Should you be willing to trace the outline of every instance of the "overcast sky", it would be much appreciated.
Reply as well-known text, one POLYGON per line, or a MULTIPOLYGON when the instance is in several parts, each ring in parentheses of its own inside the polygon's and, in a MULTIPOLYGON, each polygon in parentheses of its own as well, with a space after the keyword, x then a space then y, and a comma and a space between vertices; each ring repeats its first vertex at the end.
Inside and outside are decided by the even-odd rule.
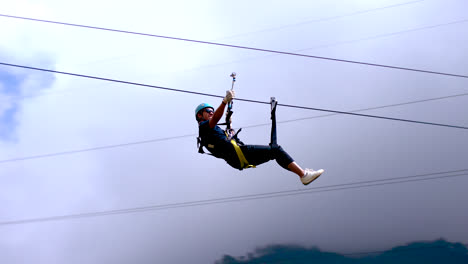
MULTIPOLYGON (((217 106, 221 99, 4 66, 0 65, 0 263, 211 263, 225 255, 238 256, 270 244, 294 244, 342 253, 382 250, 405 243, 443 238, 450 242, 468 243, 468 191, 468 130, 346 115, 323 116, 325 112, 278 107, 278 143, 302 166, 326 171, 317 181, 305 187, 297 177, 272 162, 244 171, 234 170, 222 160, 197 153, 194 108, 203 101, 217 106), (76 216, 101 211, 104 215, 53 220, 56 216, 76 216), (112 210, 147 208, 141 212, 108 215, 112 210), (179 204, 186 206, 153 210, 146 207, 179 204), (364 181, 386 184, 369 186, 346 184, 364 181), (269 198, 251 199, 249 195, 276 194, 269 198), (243 201, 228 202, 225 197, 248 197, 243 201), (395 177, 412 182, 376 181, 395 177), (288 196, 277 196, 282 191, 294 191, 288 196), (206 200, 221 203, 199 205, 206 200)), ((468 78, 400 70, 304 57, 283 55, 29 21, 0 16, 0 62, 81 74, 223 96, 231 86, 230 72, 237 72, 236 97, 267 102, 272 95, 282 104, 343 111, 351 111, 450 96, 454 97, 359 112, 365 114, 468 127, 468 78)), ((1 0, 0 14, 19 16, 214 42, 468 76, 468 2, 461 0, 245 1, 143 1, 113 1, 1 0)), ((239 137, 248 144, 269 144, 269 105, 235 101, 233 127, 244 127, 239 137)))

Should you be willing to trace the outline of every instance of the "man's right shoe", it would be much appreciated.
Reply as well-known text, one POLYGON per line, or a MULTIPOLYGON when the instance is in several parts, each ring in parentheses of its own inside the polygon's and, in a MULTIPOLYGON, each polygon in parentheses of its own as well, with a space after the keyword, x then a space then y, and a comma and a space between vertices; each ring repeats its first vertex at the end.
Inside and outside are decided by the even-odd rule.
POLYGON ((305 169, 305 174, 302 178, 301 176, 301 182, 305 185, 307 185, 318 178, 324 171, 323 169, 318 169, 320 170, 315 171, 312 169, 305 169))

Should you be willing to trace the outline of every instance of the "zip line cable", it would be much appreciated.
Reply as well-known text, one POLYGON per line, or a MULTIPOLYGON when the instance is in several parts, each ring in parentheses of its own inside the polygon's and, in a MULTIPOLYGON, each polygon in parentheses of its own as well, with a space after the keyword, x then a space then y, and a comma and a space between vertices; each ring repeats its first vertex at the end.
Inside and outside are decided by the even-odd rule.
POLYGON ((355 64, 376 67, 408 71, 439 75, 462 78, 468 78, 468 75, 465 75, 449 73, 411 68, 395 66, 380 64, 334 58, 319 56, 290 52, 266 49, 229 44, 198 40, 183 38, 159 35, 137 32, 115 29, 93 26, 77 24, 55 21, 39 19, 29 17, 25 17, 2 14, 0 14, 0 17, 19 19, 31 21, 39 22, 69 26, 90 29, 107 31, 112 32, 128 34, 151 37, 182 41, 210 45, 249 50, 263 52, 279 54, 283 55, 296 56, 308 58, 332 61, 338 62, 355 64))
POLYGON ((278 105, 286 107, 288 107, 300 109, 311 110, 340 114, 354 115, 356 116, 373 118, 389 120, 397 121, 414 123, 421 124, 439 126, 448 127, 462 129, 468 129, 468 127, 459 126, 453 125, 449 125, 436 123, 420 121, 412 120, 397 118, 388 117, 373 115, 355 113, 340 111, 325 109, 309 107, 297 106, 293 105, 281 104, 278 103, 278 105))
MULTIPOLYGON (((360 112, 381 109, 388 108, 413 104, 418 103, 433 101, 451 98, 466 96, 468 95, 468 93, 462 93, 464 94, 459 94, 447 96, 432 98, 419 100, 400 103, 380 106, 372 107, 362 109, 352 110, 348 112, 360 112)), ((277 124, 282 123, 287 123, 305 120, 334 116, 340 114, 331 113, 333 114, 328 114, 316 116, 299 118, 295 119, 291 119, 282 121, 277 121, 277 124)), ((255 127, 271 125, 270 123, 263 123, 265 124, 260 124, 248 126, 243 127, 245 128, 251 128, 255 127)))
MULTIPOLYGON (((350 44, 377 39, 388 37, 392 37, 397 35, 420 31, 430 29, 462 23, 468 22, 468 19, 464 19, 446 23, 414 28, 405 30, 376 35, 357 39, 347 40, 331 43, 316 46, 312 47, 295 50, 292 52, 298 52, 314 50, 327 48, 350 44)), ((277 55, 273 54, 270 54, 263 56, 255 56, 247 58, 242 59, 238 59, 225 62, 211 64, 207 64, 185 70, 186 71, 191 71, 203 69, 216 67, 224 65, 230 65, 230 64, 243 62, 272 57, 277 55)), ((121 56, 116 57, 107 58, 100 61, 105 61, 119 59, 124 58, 121 56)), ((167 72, 170 73, 174 73, 178 71, 173 72, 167 72)))
POLYGON ((315 19, 311 19, 309 20, 291 24, 275 27, 249 32, 236 34, 230 36, 222 37, 222 39, 228 39, 240 37, 248 35, 258 34, 268 32, 281 30, 287 28, 295 27, 308 24, 328 21, 337 20, 343 18, 355 16, 382 10, 389 9, 402 6, 409 5, 425 1, 427 0, 415 0, 417 1, 412 1, 380 7, 369 9, 362 10, 345 14, 315 19))
MULTIPOLYGON (((29 156, 20 157, 0 160, 0 164, 5 163, 28 160, 44 158, 80 153, 99 150, 109 149, 122 147, 126 147, 134 145, 146 144, 151 143, 176 139, 191 137, 196 137, 198 134, 190 134, 188 135, 183 135, 163 138, 153 139, 131 142, 88 148, 73 150, 51 153, 29 156)), ((457 97, 464 96, 468 95, 468 93, 461 94, 441 97, 440 97, 408 102, 381 106, 362 109, 354 110, 349 112, 356 112, 372 110, 380 109, 411 104, 425 102, 457 97)), ((312 119, 328 117, 337 115, 339 114, 327 114, 324 115, 309 117, 300 118, 281 121, 277 121, 277 124, 293 122, 312 119)), ((272 125, 269 123, 260 124, 247 126, 243 126, 243 128, 251 128, 263 126, 267 126, 272 125)))
POLYGON ((468 176, 468 173, 461 173, 468 171, 468 169, 457 170, 442 172, 397 177, 384 179, 363 181, 350 183, 316 187, 304 189, 272 192, 257 194, 235 196, 202 200, 148 206, 123 209, 110 210, 95 212, 74 214, 17 220, 6 221, 0 222, 0 226, 27 224, 45 222, 104 216, 125 214, 181 208, 236 202, 273 198, 306 194, 310 194, 360 188, 411 182, 425 181, 464 176, 468 176), (439 175, 442 174, 450 174, 452 173, 459 173, 450 175, 439 175))
POLYGON ((151 143, 164 141, 182 138, 191 137, 196 137, 195 133, 190 135, 185 135, 170 137, 155 139, 133 142, 124 143, 111 145, 101 146, 74 150, 64 151, 52 153, 44 154, 29 156, 0 160, 0 164, 5 163, 28 160, 36 159, 53 157, 80 153, 100 150, 131 146, 134 145, 146 144, 151 143))
MULTIPOLYGON (((346 40, 337 42, 320 45, 312 47, 295 50, 292 52, 298 52, 314 50, 326 48, 333 47, 366 41, 382 38, 395 36, 397 35, 420 31, 430 29, 457 24, 464 23, 468 22, 468 19, 463 19, 445 23, 413 28, 405 30, 376 35, 357 39, 346 40)), ((270 55, 262 56, 257 56, 244 59, 240 59, 226 62, 204 65, 184 70, 187 71, 198 70, 207 68, 214 67, 236 63, 255 60, 268 57, 275 56, 274 54, 270 55)), ((124 56, 120 56, 102 59, 97 62, 102 62, 112 60, 118 60, 125 57, 128 57, 129 55, 124 56)), ((168 73, 174 73, 173 71, 168 73)))
MULTIPOLYGON (((464 23, 468 22, 468 19, 464 19, 447 23, 415 28, 407 30, 394 32, 372 36, 364 38, 359 39, 349 40, 332 43, 317 46, 298 50, 295 52, 301 51, 321 49, 325 48, 354 43, 381 38, 412 32, 440 27, 443 26, 451 25, 460 23, 464 23)), ((268 55, 266 56, 258 57, 254 57, 246 59, 242 59, 221 63, 204 65, 184 70, 185 71, 193 71, 202 69, 209 68, 241 62, 253 60, 261 58, 265 58, 271 56, 276 56, 274 55, 268 55)), ((39 95, 31 96, 32 95, 24 96, 16 96, 12 98, 15 100, 19 100, 25 98, 35 97, 40 96, 45 96, 59 93, 57 92, 50 92, 48 93, 43 93, 39 95)), ((113 57, 100 60, 97 62, 101 62, 111 60, 119 59, 122 57, 113 57)), ((168 74, 178 72, 177 71, 173 72, 167 72, 168 74)))
POLYGON ((338 42, 320 45, 314 47, 301 49, 295 51, 298 52, 312 50, 326 48, 333 47, 341 45, 350 44, 365 41, 383 38, 409 33, 426 30, 435 28, 464 23, 468 22, 468 19, 461 19, 463 20, 458 20, 444 23, 426 26, 407 29, 405 30, 398 31, 375 35, 367 37, 357 39, 340 41, 338 42))
MULTIPOLYGON (((350 44, 377 39, 394 36, 407 33, 414 32, 436 28, 446 26, 468 22, 468 19, 461 19, 463 20, 458 20, 450 22, 421 27, 418 27, 400 31, 385 33, 357 39, 346 40, 306 48, 295 50, 292 52, 300 52, 321 49, 333 47, 350 44)), ((219 63, 200 66, 188 70, 196 70, 211 67, 213 67, 230 64, 242 62, 256 60, 260 58, 266 58, 271 56, 275 56, 275 54, 270 54, 270 55, 250 57, 251 58, 233 60, 228 62, 219 63)), ((120 57, 115 57, 106 59, 104 60, 110 60, 115 59, 120 57)))
MULTIPOLYGON (((468 19, 464 19, 445 23, 422 27, 414 28, 406 30, 377 35, 359 39, 349 40, 332 43, 317 46, 298 50, 295 50, 295 52, 303 51, 320 49, 342 45, 354 43, 392 36, 429 29, 456 24, 468 22, 468 19)), ((192 71, 197 70, 224 65, 235 63, 249 61, 268 57, 276 55, 269 55, 265 56, 258 57, 253 57, 246 59, 242 59, 221 63, 204 65, 193 68, 187 69, 184 71, 192 71)), ((13 98, 16 100, 31 97, 38 97, 37 96, 17 96, 13 98)), ((111 60, 119 59, 123 57, 114 57, 100 60, 100 62, 111 60)), ((42 93, 38 96, 44 96, 58 93, 59 92, 42 93)), ((176 72, 168 72, 168 74, 176 72)), ((335 115, 334 113, 330 115, 335 115)))
MULTIPOLYGON (((170 88, 159 86, 127 81, 113 79, 87 75, 73 73, 53 70, 40 68, 21 65, 0 62, 0 65, 27 69, 40 71, 60 74, 84 78, 119 83, 138 86, 184 93, 206 96, 220 98, 225 98, 222 96, 212 94, 197 92, 179 89, 170 88)), ((340 114, 350 115, 364 117, 403 122, 413 123, 436 126, 454 128, 460 129, 464 129, 468 130, 468 127, 453 125, 421 121, 398 118, 380 116, 356 113, 326 109, 292 105, 288 104, 277 104, 281 106, 300 109, 310 110, 340 114)), ((261 101, 248 99, 237 98, 234 100, 253 103, 264 104, 270 105, 270 102, 261 101)))

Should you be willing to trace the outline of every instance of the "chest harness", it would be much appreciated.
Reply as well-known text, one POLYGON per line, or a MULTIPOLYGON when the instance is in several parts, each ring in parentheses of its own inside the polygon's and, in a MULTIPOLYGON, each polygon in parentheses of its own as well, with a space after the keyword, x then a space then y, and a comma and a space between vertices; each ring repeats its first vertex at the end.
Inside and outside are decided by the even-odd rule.
MULTIPOLYGON (((232 137, 233 130, 231 126, 232 120, 231 118, 233 113, 232 109, 233 103, 232 101, 228 103, 225 122, 218 125, 226 125, 224 132, 227 138, 233 146, 239 160, 241 169, 250 168, 255 168, 255 165, 251 165, 247 160, 240 147, 245 144, 239 140, 238 135, 242 129, 241 127, 232 137)), ((275 115, 277 103, 276 99, 272 96, 270 101, 271 107, 271 117, 272 121, 271 140, 270 146, 274 148, 278 146, 276 136, 276 115, 275 115)), ((202 154, 206 154, 213 155, 204 152, 203 147, 207 147, 209 149, 213 149, 215 146, 211 144, 208 144, 202 140, 201 136, 197 137, 198 152, 202 154)), ((236 73, 232 72, 231 77, 233 78, 231 91, 233 90, 236 79, 236 73)))

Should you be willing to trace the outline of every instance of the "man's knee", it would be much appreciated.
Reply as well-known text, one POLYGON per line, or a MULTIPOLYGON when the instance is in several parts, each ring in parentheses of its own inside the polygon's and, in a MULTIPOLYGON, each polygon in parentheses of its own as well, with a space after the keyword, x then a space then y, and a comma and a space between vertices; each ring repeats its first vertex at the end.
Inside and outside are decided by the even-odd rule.
POLYGON ((284 153, 284 151, 280 145, 276 144, 271 144, 270 147, 271 150, 274 154, 274 156, 278 156, 279 153, 280 155, 283 151, 284 153))

